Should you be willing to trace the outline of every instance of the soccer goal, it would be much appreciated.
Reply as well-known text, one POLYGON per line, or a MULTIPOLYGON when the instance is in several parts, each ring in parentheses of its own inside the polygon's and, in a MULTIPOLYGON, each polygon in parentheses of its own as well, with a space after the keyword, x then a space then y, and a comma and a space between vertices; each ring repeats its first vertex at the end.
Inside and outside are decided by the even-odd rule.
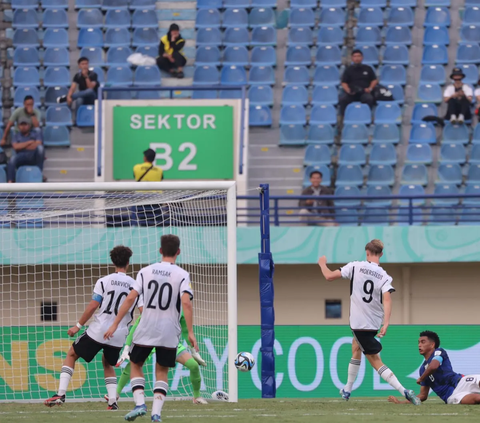
MULTIPOLYGON (((194 324, 201 355, 208 364, 202 368, 202 396, 210 399, 216 390, 228 392, 230 401, 237 401, 237 371, 234 366, 234 358, 237 353, 236 210, 235 182, 197 182, 117 183, 10 184, 0 184, 0 401, 35 401, 44 399, 56 391, 63 359, 73 341, 67 334, 67 329, 75 324, 92 296, 93 287, 97 279, 114 271, 108 253, 116 245, 127 245, 134 251, 129 273, 134 279, 140 268, 159 260, 160 237, 164 234, 177 234, 182 242, 178 264, 190 272, 194 294, 194 324)), ((106 393, 100 353, 90 364, 79 359, 67 395, 68 401, 83 401, 100 400, 106 393)), ((169 374, 170 398, 180 399, 192 397, 188 369, 178 365, 169 374)), ((152 386, 155 360, 146 363, 145 372, 148 386, 152 386)), ((124 396, 132 396, 127 385, 124 396)))

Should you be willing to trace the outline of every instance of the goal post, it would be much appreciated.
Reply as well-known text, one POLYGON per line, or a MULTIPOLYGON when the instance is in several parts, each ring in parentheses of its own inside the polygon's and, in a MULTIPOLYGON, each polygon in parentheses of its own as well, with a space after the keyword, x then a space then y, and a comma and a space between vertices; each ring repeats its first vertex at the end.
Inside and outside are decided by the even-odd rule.
MULTIPOLYGON (((180 237, 182 247, 177 263, 190 272, 194 297, 194 327, 201 353, 207 363, 207 367, 200 367, 202 378, 201 395, 209 400, 216 390, 227 391, 231 403, 238 400, 237 371, 233 363, 237 350, 237 271, 236 248, 236 185, 234 181, 194 181, 190 182, 147 182, 8 184, 0 184, 0 271, 2 279, 0 286, 0 401, 41 401, 57 390, 62 362, 73 341, 67 334, 67 329, 75 324, 90 300, 95 282, 99 278, 113 272, 108 252, 116 245, 127 245, 133 250, 129 275, 135 278, 139 269, 159 259, 160 235, 172 233, 180 237)), ((99 401, 106 392, 100 354, 90 363, 79 360, 67 394, 68 401, 99 401)), ((169 397, 175 399, 192 398, 188 369, 178 366, 169 373, 169 397)), ((145 374, 149 388, 154 376, 154 361, 146 362, 145 374)), ((132 394, 125 392, 124 398, 132 394)))

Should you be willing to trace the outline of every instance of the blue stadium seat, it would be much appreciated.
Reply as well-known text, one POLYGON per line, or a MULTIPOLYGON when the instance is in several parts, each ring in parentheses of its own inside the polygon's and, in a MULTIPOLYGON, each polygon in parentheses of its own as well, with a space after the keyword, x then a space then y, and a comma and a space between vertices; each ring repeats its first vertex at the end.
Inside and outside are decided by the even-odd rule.
POLYGON ((277 32, 275 28, 271 27, 257 27, 252 30, 252 34, 251 45, 254 46, 259 46, 276 45, 277 41, 277 32))
POLYGON ((274 69, 270 66, 252 66, 250 70, 249 77, 249 85, 275 85, 275 74, 274 69))
POLYGON ((136 28, 133 33, 132 46, 151 46, 158 47, 160 39, 157 30, 152 28, 136 28))
POLYGON ((197 3, 197 8, 200 9, 219 9, 223 7, 223 3, 222 0, 198 0, 197 3))
POLYGON ((223 20, 221 26, 225 28, 248 28, 248 14, 246 9, 233 8, 234 9, 226 9, 226 10, 223 16, 223 20))
POLYGON ((46 147, 70 147, 70 134, 67 126, 46 126, 43 130, 43 142, 46 147))
POLYGON ((355 102, 348 105, 345 111, 344 120, 344 124, 370 124, 372 120, 372 113, 368 105, 356 102, 355 102))
POLYGON ((466 25, 475 25, 479 23, 480 21, 480 7, 478 6, 473 6, 471 7, 466 7, 464 11, 462 24, 465 26, 466 25))
POLYGON ((106 79, 108 84, 112 86, 132 86, 133 82, 133 73, 129 66, 125 65, 126 66, 115 66, 108 68, 107 75, 106 79))
POLYGON ((341 140, 342 144, 367 144, 369 139, 369 132, 367 126, 364 124, 345 124, 342 131, 341 136, 341 140))
POLYGON ((125 9, 119 9, 117 10, 109 10, 106 14, 105 19, 105 23, 104 27, 107 29, 123 28, 130 29, 131 25, 131 15, 129 11, 125 9))
POLYGON ((474 127, 472 139, 472 144, 480 144, 480 125, 477 125, 474 127))
POLYGON ((359 222, 359 214, 357 209, 349 207, 350 208, 337 208, 335 211, 335 221, 341 226, 358 226, 359 222))
POLYGON ((372 66, 377 66, 379 63, 379 54, 378 49, 374 46, 359 46, 355 45, 354 49, 358 49, 362 51, 363 55, 363 64, 364 64, 372 66))
POLYGON ((404 45, 390 45, 386 47, 386 48, 383 54, 383 63, 389 65, 394 65, 396 64, 408 66, 410 62, 409 52, 408 48, 404 45))
POLYGON ((337 8, 329 7, 331 8, 321 8, 320 12, 319 23, 320 27, 324 26, 333 27, 344 27, 346 24, 346 14, 344 9, 339 7, 337 8))
POLYGON ((430 145, 426 144, 409 144, 407 148, 406 157, 405 163, 412 164, 423 164, 428 165, 432 163, 433 159, 433 154, 430 145))
POLYGON ((381 125, 374 125, 373 131, 372 144, 379 144, 388 143, 395 144, 399 143, 400 139, 400 128, 395 124, 383 124, 381 125))
POLYGON ((75 0, 75 9, 78 9, 101 8, 102 2, 101 0, 75 0))
POLYGON ((314 166, 327 165, 327 166, 331 164, 331 153, 329 148, 325 145, 308 145, 305 151, 304 162, 304 166, 314 166))
MULTIPOLYGON (((455 184, 440 183, 435 186, 434 195, 459 195, 460 193, 458 188, 455 184)), ((459 198, 434 198, 431 203, 435 206, 443 205, 444 206, 449 206, 458 205, 459 201, 459 198)))
POLYGON ((434 125, 430 122, 426 122, 419 124, 412 124, 412 126, 410 134, 409 143, 428 144, 436 144, 436 133, 434 125))
POLYGON ((54 9, 58 9, 62 8, 64 9, 68 9, 69 4, 68 0, 42 0, 42 8, 46 9, 49 8, 54 9))
MULTIPOLYGON (((223 60, 223 64, 225 65, 248 66, 249 62, 249 56, 247 48, 243 46, 231 46, 224 49, 223 60)), ((216 57, 216 51, 218 51, 218 47, 212 47, 209 46, 205 47, 200 47, 197 49, 196 64, 200 65, 207 64, 205 61, 207 58, 212 59, 216 57), (208 53, 201 51, 201 49, 210 49, 214 50, 208 53)))
POLYGON ((387 20, 388 25, 397 26, 405 26, 412 27, 414 24, 414 15, 412 9, 409 7, 395 7, 391 5, 391 8, 388 15, 387 20))
POLYGON ((342 59, 342 55, 341 51, 339 47, 334 45, 329 46, 319 46, 315 58, 315 64, 319 66, 323 66, 327 65, 332 66, 337 66, 341 65, 342 59))
POLYGON ((20 87, 15 89, 14 96, 14 107, 23 107, 24 99, 27 96, 32 96, 34 100, 35 107, 39 107, 41 103, 40 100, 40 94, 38 88, 33 86, 28 87, 20 87))
POLYGON ((274 102, 273 95, 273 90, 271 86, 266 85, 264 86, 253 86, 249 88, 248 95, 249 101, 251 105, 272 106, 274 102))
POLYGON ((240 28, 230 27, 226 29, 224 35, 224 39, 223 44, 226 46, 249 46, 249 33, 247 28, 240 28))
POLYGON ((40 86, 40 79, 38 69, 34 67, 19 67, 15 69, 13 79, 13 85, 16 87, 40 86))
POLYGON ((429 45, 424 47, 422 59, 422 64, 437 64, 446 65, 448 62, 448 51, 446 45, 429 45))
POLYGON ((251 3, 251 7, 267 7, 276 8, 277 6, 277 1, 275 0, 252 0, 251 3))
POLYGON ((467 186, 470 185, 475 185, 480 184, 480 164, 472 164, 469 168, 467 174, 467 186))
MULTIPOLYGON (((376 197, 388 197, 392 195, 391 190, 389 186, 375 185, 369 185, 367 189, 366 195, 372 198, 372 200, 365 200, 365 207, 373 207, 377 208, 390 207, 392 203, 392 200, 386 199, 373 199, 376 197)), ((367 217, 371 213, 371 209, 366 211, 367 217)), ((381 209, 374 211, 377 212, 381 209)), ((375 217, 379 217, 378 215, 375 217)), ((384 219, 385 221, 388 219, 384 219)))
MULTIPOLYGON (((465 188, 465 194, 470 195, 479 195, 480 193, 480 185, 476 184, 467 184, 465 188)), ((464 206, 467 205, 478 205, 480 202, 480 197, 473 197, 469 198, 465 197, 467 198, 463 198, 462 202, 464 206)))
POLYGON ((450 14, 450 10, 446 7, 429 7, 426 14, 424 24, 425 27, 438 26, 442 26, 449 27, 451 23, 450 14))
POLYGON ((469 132, 467 126, 463 124, 456 124, 454 125, 447 121, 443 129, 442 138, 442 143, 463 144, 468 144, 469 140, 469 132))
POLYGON ((98 78, 98 83, 101 84, 105 82, 104 72, 102 68, 98 66, 95 67, 90 65, 89 70, 94 72, 97 74, 98 78))
POLYGON ((195 23, 196 28, 219 28, 221 23, 221 17, 220 13, 218 9, 201 9, 197 11, 196 20, 196 25, 195 23))
POLYGON ((313 82, 314 85, 321 85, 338 86, 340 82, 340 76, 339 69, 335 66, 331 66, 317 66, 314 73, 313 82))
POLYGON ((159 68, 156 66, 140 66, 136 68, 134 76, 134 86, 161 86, 161 74, 159 68))
POLYGON ((219 28, 199 28, 197 34, 196 43, 197 47, 204 46, 220 46, 222 43, 222 36, 219 28))
POLYGON ((270 46, 257 46, 252 49, 250 64, 252 66, 276 66, 276 51, 274 47, 270 46))
POLYGON ((280 113, 280 125, 306 125, 306 112, 305 108, 301 105, 291 105, 289 106, 282 106, 280 113))
POLYGON ((440 163, 438 170, 437 179, 436 183, 461 185, 463 179, 461 166, 457 164, 452 164, 440 163))
POLYGON ((307 166, 305 169, 303 184, 303 188, 311 185, 310 180, 310 174, 314 171, 320 171, 323 176, 322 180, 323 179, 322 183, 325 187, 330 185, 331 176, 329 167, 324 165, 317 165, 313 166, 307 166))
POLYGON ((249 109, 249 126, 272 126, 272 118, 271 111, 270 107, 266 106, 253 106, 251 105, 249 109))
POLYGON ((465 3, 465 7, 480 6, 480 0, 466 0, 465 3))
POLYGON ((395 178, 394 171, 393 167, 388 165, 374 165, 370 167, 368 174, 367 186, 393 186, 395 178))
POLYGON ((382 9, 377 7, 369 7, 367 8, 361 8, 359 12, 358 19, 357 23, 358 27, 373 26, 378 26, 380 27, 384 25, 384 17, 382 9))
POLYGON ((276 17, 275 13, 272 8, 264 7, 258 8, 253 8, 248 16, 249 20, 249 27, 252 28, 266 26, 275 26, 276 22, 276 17))
POLYGON ((386 65, 381 67, 380 72, 380 78, 379 76, 380 82, 384 85, 406 85, 406 71, 403 66, 393 65, 386 65))
POLYGON ((85 57, 89 59, 89 64, 92 66, 105 66, 105 63, 103 57, 103 51, 101 48, 97 47, 85 47, 81 49, 80 53, 80 57, 85 57))
POLYGON ((281 104, 284 106, 296 105, 300 105, 305 106, 309 101, 309 97, 308 92, 305 86, 301 85, 289 85, 284 88, 282 95, 282 100, 281 104))
POLYGON ((115 47, 109 49, 107 53, 106 62, 108 66, 124 66, 128 65, 127 58, 133 53, 129 47, 115 47))
POLYGON ((21 48, 16 48, 14 51, 13 62, 14 66, 21 66, 25 67, 34 66, 40 66, 40 57, 39 52, 36 48, 28 47, 23 47, 21 48))
POLYGON ((425 28, 423 44, 424 46, 431 45, 448 45, 450 42, 448 28, 443 26, 434 26, 425 28))
POLYGON ((153 28, 158 29, 158 19, 155 10, 147 10, 149 9, 143 10, 139 9, 135 10, 132 16, 132 28, 153 28))
POLYGON ((457 207, 438 207, 432 208, 428 223, 430 225, 442 225, 455 226, 457 219, 457 207))
POLYGON ((90 105, 83 105, 78 108, 76 118, 76 125, 79 127, 93 127, 94 125, 94 106, 90 105))
POLYGON ((313 45, 313 34, 312 30, 308 27, 297 27, 293 28, 290 28, 288 32, 288 38, 287 45, 290 46, 300 45, 305 46, 313 45))
POLYGON ((44 53, 43 64, 45 67, 54 66, 64 66, 68 67, 70 64, 70 58, 68 50, 65 48, 47 48, 44 53))
POLYGON ((315 27, 315 14, 311 8, 295 8, 290 11, 289 22, 289 27, 315 27))
MULTIPOLYGON (((203 46, 196 49, 195 65, 199 66, 206 65, 216 66, 220 66, 221 62, 220 52, 217 47, 209 46, 203 46)), ((231 65, 230 63, 227 65, 231 65)), ((248 60, 247 62, 248 65, 248 60)), ((248 55, 247 58, 248 59, 248 55)))
POLYGON ((72 126, 72 117, 71 112, 69 107, 63 106, 54 106, 48 108, 46 112, 46 126, 61 126, 63 125, 68 126, 72 126))
POLYGON ((68 20, 68 16, 65 10, 61 9, 46 9, 43 14, 42 20, 42 24, 43 28, 68 28, 69 25, 68 20))
POLYGON ((369 158, 369 165, 386 165, 395 166, 397 162, 397 156, 395 146, 392 144, 374 144, 371 150, 369 158))
POLYGON ((443 98, 442 94, 442 90, 439 84, 420 84, 418 88, 417 97, 419 101, 426 102, 437 103, 441 103, 443 98))
POLYGON ((335 108, 331 105, 318 105, 313 107, 311 112, 310 119, 310 125, 323 125, 327 124, 334 125, 337 123, 337 116, 335 108))
POLYGON ((117 28, 113 29, 108 29, 105 34, 105 42, 104 46, 109 48, 112 47, 129 47, 131 42, 131 35, 130 31, 124 28, 117 28))
POLYGON ((472 164, 480 164, 480 145, 478 144, 474 144, 472 147, 472 149, 469 156, 469 163, 472 164))
POLYGON ((88 47, 103 47, 104 43, 104 38, 102 29, 96 28, 81 28, 78 34, 77 44, 79 48, 88 47))
POLYGON ((393 96, 393 101, 397 104, 401 105, 405 102, 403 86, 399 85, 386 85, 386 86, 391 92, 393 96))
POLYGON ((284 146, 301 146, 305 145, 306 131, 305 125, 302 124, 298 125, 282 125, 280 128, 280 138, 279 145, 284 146))
POLYGON ((43 41, 43 48, 69 48, 69 44, 68 33, 65 29, 59 28, 49 28, 44 32, 43 41))
POLYGON ((289 67, 285 68, 283 80, 285 84, 306 85, 310 84, 310 77, 308 69, 305 67, 289 67))
POLYGON ((335 207, 359 207, 361 204, 361 200, 353 199, 345 200, 339 199, 342 197, 350 197, 361 196, 360 189, 356 186, 340 186, 335 189, 334 195, 339 198, 335 200, 335 207))
POLYGON ((249 8, 251 7, 250 0, 224 0, 223 5, 224 8, 249 8))
POLYGON ((215 85, 219 84, 220 75, 218 69, 213 66, 197 66, 194 71, 193 82, 194 85, 215 85))
MULTIPOLYGON (((413 185, 402 185, 400 186, 398 195, 403 196, 424 196, 425 194, 425 190, 423 186, 419 185, 415 185, 411 184, 413 185)), ((412 200, 412 205, 415 206, 421 206, 425 204, 425 200, 423 199, 416 199, 412 200)), ((408 206, 408 201, 402 200, 401 199, 402 203, 405 202, 408 206)))
POLYGON ((34 166, 20 166, 17 170, 15 179, 17 183, 39 183, 43 182, 43 178, 42 171, 38 167, 34 166))
POLYGON ((127 9, 128 7, 129 1, 127 0, 102 0, 102 10, 123 9, 127 9))
POLYGON ((37 9, 39 6, 39 0, 11 0, 11 5, 12 9, 37 9))
POLYGON ((356 165, 342 165, 338 167, 336 182, 336 187, 343 186, 361 186, 363 183, 363 179, 364 179, 362 170, 360 166, 356 165))
POLYGON ((239 66, 231 65, 229 66, 223 66, 221 70, 220 80, 220 84, 229 86, 246 85, 247 83, 247 76, 244 66, 239 66))
POLYGON ((312 64, 312 60, 311 51, 309 47, 303 46, 295 46, 291 47, 287 47, 285 66, 309 66, 312 64))
POLYGON ((68 93, 68 89, 67 87, 55 86, 51 86, 53 87, 48 87, 45 92, 44 105, 47 107, 53 106, 57 106, 57 98, 67 94, 68 93))
POLYGON ((425 2, 425 6, 428 7, 435 6, 439 6, 450 7, 451 3, 450 4, 450 0, 426 0, 425 2))
POLYGON ((17 29, 14 31, 12 43, 14 47, 29 47, 38 48, 40 45, 40 41, 36 29, 30 28, 24 28, 22 29, 17 29))
POLYGON ((311 104, 314 105, 328 104, 335 105, 338 103, 338 92, 335 86, 315 86, 312 96, 311 104))
POLYGON ((338 162, 339 165, 358 165, 362 166, 366 164, 366 157, 365 150, 363 146, 359 144, 350 144, 346 145, 342 145, 339 153, 338 162))
POLYGON ((233 90, 235 91, 228 90, 222 89, 224 90, 220 90, 219 94, 219 98, 222 99, 241 99, 242 97, 242 92, 239 90, 233 90))
MULTIPOLYGON (((382 36, 381 32, 379 28, 375 26, 368 26, 364 27, 359 27, 356 36, 356 44, 360 46, 376 46, 382 44, 382 36)), ((341 42, 343 43, 343 32, 341 42)))
POLYGON ((446 75, 444 66, 439 65, 423 65, 420 76, 420 84, 444 84, 446 80, 446 75))
POLYGON ((19 29, 30 28, 39 28, 39 21, 38 16, 36 11, 31 9, 18 9, 14 11, 13 16, 12 26, 19 29))
POLYGON ((318 2, 317 0, 291 0, 290 2, 290 6, 292 9, 295 8, 310 8, 314 9, 317 8, 318 2))
MULTIPOLYGON (((197 91, 199 90, 194 90, 192 96, 193 99, 215 99, 219 96, 216 90, 205 90, 197 91)), ((199 85, 195 83, 194 81, 194 85, 199 85)))
POLYGON ((402 116, 402 112, 400 107, 396 104, 392 102, 384 102, 378 104, 375 110, 374 119, 375 124, 381 124, 385 123, 389 124, 392 123, 401 124, 402 116))
POLYGON ((344 42, 345 35, 343 29, 339 27, 330 27, 324 26, 319 29, 317 36, 317 46, 328 46, 333 45, 342 46, 344 42))
POLYGON ((99 9, 83 9, 78 12, 77 19, 77 27, 81 29, 82 28, 103 28, 103 15, 99 9))
POLYGON ((389 26, 386 31, 385 40, 385 45, 406 45, 408 46, 412 44, 412 37, 410 29, 408 27, 396 26, 389 26))
POLYGON ((387 1, 385 0, 361 0, 360 5, 361 8, 370 7, 375 7, 386 8, 387 6, 387 1))
POLYGON ((415 105, 413 109, 411 123, 416 124, 424 123, 423 118, 427 116, 438 116, 438 112, 437 108, 434 104, 428 103, 419 103, 415 105))
POLYGON ((460 38, 461 42, 472 43, 479 43, 480 41, 480 25, 476 24, 478 25, 470 25, 461 27, 460 32, 460 38))
POLYGON ((334 138, 335 134, 332 126, 328 124, 320 124, 318 125, 310 125, 307 135, 307 144, 327 144, 332 145, 334 142, 334 138))
MULTIPOLYGON (((456 164, 463 165, 466 161, 466 151, 465 147, 461 144, 442 144, 440 151, 440 155, 439 162, 449 164, 456 164)), ((472 163, 472 153, 470 156, 470 163, 472 163)), ((475 150, 474 148, 472 152, 475 150)))
POLYGON ((426 186, 428 182, 428 172, 426 166, 422 164, 406 164, 402 170, 401 179, 401 184, 408 185, 419 185, 426 186))
POLYGON ((461 64, 476 64, 480 63, 480 48, 479 44, 460 44, 457 50, 457 54, 456 63, 461 64))

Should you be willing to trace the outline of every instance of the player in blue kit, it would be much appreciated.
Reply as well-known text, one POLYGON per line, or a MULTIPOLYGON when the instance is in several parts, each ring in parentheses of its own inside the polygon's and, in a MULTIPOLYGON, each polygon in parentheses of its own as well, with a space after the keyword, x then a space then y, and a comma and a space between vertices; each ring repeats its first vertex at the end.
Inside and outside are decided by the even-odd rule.
MULTIPOLYGON (((430 388, 447 404, 460 404, 471 405, 480 404, 480 375, 462 375, 454 371, 447 353, 443 348, 440 348, 440 341, 439 337, 435 332, 429 331, 422 331, 418 343, 419 353, 426 359, 419 370, 420 376, 416 381, 421 387, 420 394, 416 396, 423 402, 427 400, 430 388)), ((401 401, 392 396, 387 399, 396 404, 410 403, 407 401, 401 401)))

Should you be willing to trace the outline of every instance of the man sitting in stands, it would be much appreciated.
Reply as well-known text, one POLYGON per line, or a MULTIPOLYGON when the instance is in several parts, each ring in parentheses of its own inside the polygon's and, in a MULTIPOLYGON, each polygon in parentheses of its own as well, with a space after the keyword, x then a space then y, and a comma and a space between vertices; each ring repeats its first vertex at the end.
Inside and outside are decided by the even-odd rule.
POLYGON ((34 107, 34 98, 28 94, 24 99, 24 107, 16 108, 10 117, 7 124, 2 138, 0 141, 0 146, 4 146, 6 144, 6 140, 11 128, 17 125, 15 129, 18 133, 18 125, 21 120, 27 120, 35 128, 39 128, 40 124, 41 116, 40 111, 34 107))

